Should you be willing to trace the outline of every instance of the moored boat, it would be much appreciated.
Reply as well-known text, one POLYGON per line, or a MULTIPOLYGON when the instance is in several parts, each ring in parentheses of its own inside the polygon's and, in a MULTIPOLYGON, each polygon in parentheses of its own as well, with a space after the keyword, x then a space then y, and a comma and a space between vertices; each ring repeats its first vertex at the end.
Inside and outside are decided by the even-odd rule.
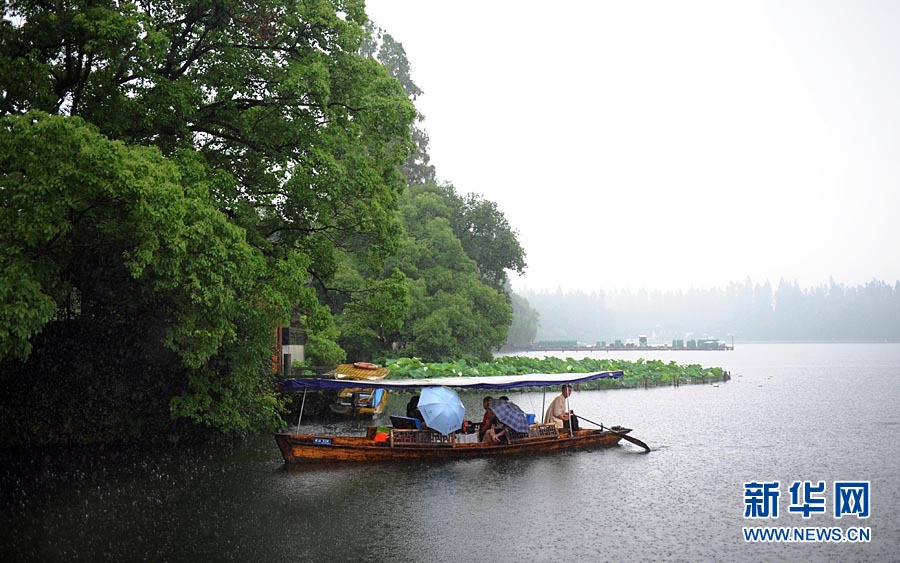
POLYGON ((383 414, 387 401, 387 392, 382 389, 374 389, 353 388, 343 390, 339 393, 337 398, 330 406, 330 410, 335 413, 347 416, 356 416, 377 417, 383 414))
MULTIPOLYGON (((330 406, 332 412, 348 416, 359 416, 378 417, 383 413, 387 403, 387 391, 383 389, 376 389, 368 387, 350 387, 340 389, 337 398, 330 406)), ((342 380, 375 381, 382 380, 391 372, 387 369, 367 362, 358 362, 351 364, 339 364, 331 374, 335 379, 342 380)))
MULTIPOLYGON (((628 435, 630 429, 621 427, 586 429, 571 432, 551 424, 530 424, 525 432, 509 432, 507 438, 501 443, 476 442, 476 435, 457 432, 440 433, 432 429, 402 429, 394 427, 370 426, 364 436, 351 436, 299 433, 299 429, 293 432, 288 431, 274 434, 285 463, 359 462, 456 459, 532 454, 614 447, 623 439, 650 451, 646 444, 628 435)), ((456 377, 425 379, 381 380, 366 383, 376 389, 410 389, 439 386, 467 389, 504 390, 527 387, 547 387, 563 384, 577 384, 597 379, 622 377, 622 372, 603 372, 591 374, 533 374, 521 376, 456 377)), ((362 381, 342 379, 294 379, 282 382, 281 389, 286 391, 358 388, 362 381)))

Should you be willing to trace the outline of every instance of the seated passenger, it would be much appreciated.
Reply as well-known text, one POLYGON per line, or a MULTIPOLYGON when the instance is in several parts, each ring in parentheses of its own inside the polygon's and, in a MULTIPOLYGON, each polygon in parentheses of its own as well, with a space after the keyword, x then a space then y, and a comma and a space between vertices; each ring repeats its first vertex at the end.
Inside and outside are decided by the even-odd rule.
POLYGON ((490 395, 483 398, 483 407, 485 411, 483 417, 483 419, 479 427, 479 433, 478 437, 479 441, 483 440, 485 432, 490 428, 493 417, 493 413, 490 408, 490 403, 494 400, 490 395))
POLYGON ((418 407, 419 395, 414 395, 409 401, 406 407, 406 416, 410 418, 414 418, 419 420, 422 428, 426 428, 427 426, 425 423, 424 417, 418 407))
POLYGON ((508 434, 508 430, 506 426, 500 423, 498 419, 493 418, 492 423, 485 433, 482 441, 486 443, 491 443, 498 444, 505 439, 509 443, 508 434))

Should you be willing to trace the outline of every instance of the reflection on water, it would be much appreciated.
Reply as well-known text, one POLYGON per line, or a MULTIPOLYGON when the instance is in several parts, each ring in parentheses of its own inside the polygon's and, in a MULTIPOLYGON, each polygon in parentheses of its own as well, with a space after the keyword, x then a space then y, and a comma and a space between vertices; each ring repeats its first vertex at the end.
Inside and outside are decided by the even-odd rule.
MULTIPOLYGON (((614 449, 544 456, 431 463, 285 467, 271 436, 259 436, 232 448, 212 446, 153 451, 124 450, 47 452, 36 455, 16 454, 0 471, 3 496, 0 502, 0 552, 15 554, 15 560, 70 561, 124 560, 457 561, 758 560, 900 560, 900 479, 896 468, 900 453, 900 345, 744 345, 731 352, 673 352, 660 359, 721 365, 736 376, 727 384, 644 390, 581 392, 572 395, 572 407, 594 421, 634 427, 634 435, 655 448, 648 456, 627 442, 614 449), (742 541, 744 482, 758 480, 826 480, 871 480, 872 517, 855 523, 820 515, 807 521, 784 510, 778 521, 750 525, 872 527, 870 544, 747 544, 742 541)), ((304 420, 303 430, 354 433, 366 423, 304 420)), ((543 399, 540 393, 510 395, 529 412, 540 412, 543 399)), ((472 420, 481 419, 480 394, 462 396, 472 420)), ((401 413, 407 397, 396 395, 390 412, 401 413)))

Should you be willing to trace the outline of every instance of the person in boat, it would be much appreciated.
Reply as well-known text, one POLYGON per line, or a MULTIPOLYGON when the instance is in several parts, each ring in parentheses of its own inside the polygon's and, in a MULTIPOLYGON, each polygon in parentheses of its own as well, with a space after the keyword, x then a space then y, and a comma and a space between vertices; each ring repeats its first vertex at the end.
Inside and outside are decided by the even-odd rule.
POLYGON ((546 412, 544 419, 545 424, 553 423, 559 428, 569 429, 570 424, 573 431, 577 431, 579 428, 578 420, 573 410, 567 410, 567 399, 571 394, 571 386, 565 383, 561 388, 561 394, 554 399, 550 404, 546 412))
POLYGON ((492 417, 489 428, 488 427, 481 442, 498 444, 505 439, 508 443, 508 428, 503 424, 496 417, 492 417))
POLYGON ((419 395, 415 395, 410 398, 407 404, 406 409, 406 416, 410 418, 415 418, 419 420, 422 428, 426 428, 424 417, 418 407, 418 404, 420 396, 419 395))
POLYGON ((492 396, 486 396, 483 400, 484 415, 481 423, 479 427, 479 433, 478 437, 479 441, 483 441, 485 433, 491 426, 491 422, 493 419, 493 412, 490 408, 490 405, 493 400, 492 396))

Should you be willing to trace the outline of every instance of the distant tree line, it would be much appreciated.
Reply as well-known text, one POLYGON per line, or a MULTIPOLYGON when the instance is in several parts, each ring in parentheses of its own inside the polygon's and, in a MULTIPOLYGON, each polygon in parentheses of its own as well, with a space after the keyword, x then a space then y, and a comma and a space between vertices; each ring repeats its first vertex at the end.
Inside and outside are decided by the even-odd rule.
POLYGON ((538 313, 540 321, 534 337, 539 340, 577 340, 591 345, 598 341, 633 338, 639 335, 653 335, 662 340, 708 336, 727 341, 733 336, 735 340, 768 341, 900 341, 900 281, 891 284, 876 280, 857 286, 847 286, 834 281, 811 288, 801 288, 796 282, 780 281, 776 289, 769 283, 755 284, 748 280, 742 283, 734 282, 723 288, 676 291, 630 291, 626 290, 586 292, 524 292, 522 296, 538 313))

